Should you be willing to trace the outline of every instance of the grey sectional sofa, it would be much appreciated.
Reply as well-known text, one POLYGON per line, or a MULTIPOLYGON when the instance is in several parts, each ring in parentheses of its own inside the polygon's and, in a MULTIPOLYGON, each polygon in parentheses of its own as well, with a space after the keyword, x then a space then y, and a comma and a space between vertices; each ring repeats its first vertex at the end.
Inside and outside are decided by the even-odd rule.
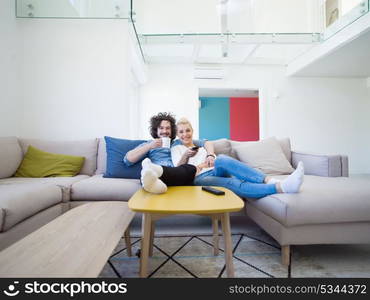
POLYGON ((128 201, 133 194, 141 187, 139 180, 129 179, 103 178, 106 164, 106 155, 104 139, 93 139, 77 141, 53 141, 29 139, 19 139, 15 137, 1 137, 0 142, 0 251, 28 234, 62 214, 69 209, 88 201, 102 201, 107 200, 128 201), (44 151, 55 153, 84 156, 86 162, 78 175, 74 177, 26 178, 12 177, 21 162, 29 144, 44 151))
MULTIPOLYGON (((66 142, 20 139, 13 137, 0 138, 0 249, 4 248, 65 212, 67 210, 88 201, 101 201, 108 200, 127 201, 140 187, 140 180, 130 179, 102 178, 106 165, 105 139, 94 139, 71 142, 66 142), (18 178, 12 177, 18 167, 29 144, 48 152, 85 156, 86 160, 80 174, 74 177, 44 178, 18 178)), ((300 159, 305 163, 306 176, 300 194, 277 194, 259 199, 246 199, 246 214, 282 245, 283 263, 289 264, 290 245, 332 243, 370 243, 370 185, 362 179, 348 178, 348 160, 346 156, 334 155, 317 155, 291 151, 289 139, 282 139, 279 143, 287 159, 295 166, 300 159)), ((215 142, 216 154, 224 154, 236 157, 232 142, 223 138, 215 142)))

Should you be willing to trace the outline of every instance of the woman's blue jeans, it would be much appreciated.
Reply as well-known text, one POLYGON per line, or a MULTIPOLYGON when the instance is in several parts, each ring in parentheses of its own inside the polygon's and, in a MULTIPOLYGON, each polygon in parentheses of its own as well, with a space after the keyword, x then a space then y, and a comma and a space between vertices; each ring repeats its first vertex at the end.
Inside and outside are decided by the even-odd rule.
POLYGON ((276 186, 275 184, 267 184, 263 183, 266 175, 256 169, 252 168, 241 162, 225 155, 219 155, 215 161, 215 167, 211 170, 196 176, 194 180, 194 185, 201 186, 219 186, 227 188, 231 190, 239 196, 247 198, 258 198, 277 193, 276 186))

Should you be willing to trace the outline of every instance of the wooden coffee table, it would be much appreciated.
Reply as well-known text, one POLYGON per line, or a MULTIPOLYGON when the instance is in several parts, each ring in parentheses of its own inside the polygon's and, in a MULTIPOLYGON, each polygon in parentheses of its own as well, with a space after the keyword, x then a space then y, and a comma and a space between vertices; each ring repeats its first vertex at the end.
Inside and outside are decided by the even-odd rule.
POLYGON ((0 277, 69 277, 73 278, 86 277, 97 277, 106 263, 109 257, 125 232, 128 255, 131 252, 128 227, 135 213, 130 210, 125 202, 102 201, 85 204, 72 209, 0 252, 0 277))
POLYGON ((147 277, 147 267, 149 254, 152 254, 152 249, 154 230, 154 221, 167 216, 177 214, 195 214, 204 215, 212 217, 214 232, 214 241, 218 243, 218 229, 216 225, 219 218, 221 221, 225 244, 225 253, 226 269, 228 277, 234 277, 234 270, 232 258, 232 247, 230 225, 229 213, 239 211, 244 207, 244 203, 239 197, 229 190, 225 188, 218 187, 216 188, 225 191, 225 195, 218 196, 202 191, 200 186, 178 186, 176 187, 169 187, 167 192, 163 194, 152 194, 147 192, 142 189, 135 193, 128 203, 129 208, 134 211, 143 213, 142 242, 141 246, 140 269, 140 277, 147 277), (217 230, 217 238, 216 235, 216 228, 217 230))

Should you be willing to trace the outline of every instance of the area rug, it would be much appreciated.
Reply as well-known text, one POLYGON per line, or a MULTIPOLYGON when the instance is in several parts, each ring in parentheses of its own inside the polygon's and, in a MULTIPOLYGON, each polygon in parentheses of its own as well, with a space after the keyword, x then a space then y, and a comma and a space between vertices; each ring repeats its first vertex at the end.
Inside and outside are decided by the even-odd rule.
MULTIPOLYGON (((262 231, 254 232, 232 234, 233 248, 233 259, 235 271, 235 277, 244 278, 280 278, 303 277, 370 277, 370 245, 310 245, 292 247, 291 265, 289 267, 281 265, 281 256, 280 247, 275 241, 262 231)), ((149 258, 148 273, 150 278, 213 278, 226 277, 222 237, 220 237, 219 256, 213 256, 212 235, 199 235, 177 236, 157 236, 154 240, 153 256, 149 258)), ((131 241, 133 256, 127 256, 125 243, 122 238, 99 277, 116 277, 120 278, 139 277, 139 259, 137 255, 140 248, 140 237, 133 237, 131 241)))

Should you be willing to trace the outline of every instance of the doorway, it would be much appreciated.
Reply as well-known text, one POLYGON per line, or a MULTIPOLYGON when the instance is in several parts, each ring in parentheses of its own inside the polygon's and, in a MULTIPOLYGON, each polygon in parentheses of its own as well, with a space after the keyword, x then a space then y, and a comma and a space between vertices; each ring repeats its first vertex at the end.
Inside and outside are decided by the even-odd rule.
POLYGON ((259 102, 258 91, 254 90, 226 89, 199 89, 199 96, 200 105, 199 112, 199 137, 202 139, 214 140, 222 138, 225 138, 237 141, 256 141, 260 139, 259 110, 259 102))

